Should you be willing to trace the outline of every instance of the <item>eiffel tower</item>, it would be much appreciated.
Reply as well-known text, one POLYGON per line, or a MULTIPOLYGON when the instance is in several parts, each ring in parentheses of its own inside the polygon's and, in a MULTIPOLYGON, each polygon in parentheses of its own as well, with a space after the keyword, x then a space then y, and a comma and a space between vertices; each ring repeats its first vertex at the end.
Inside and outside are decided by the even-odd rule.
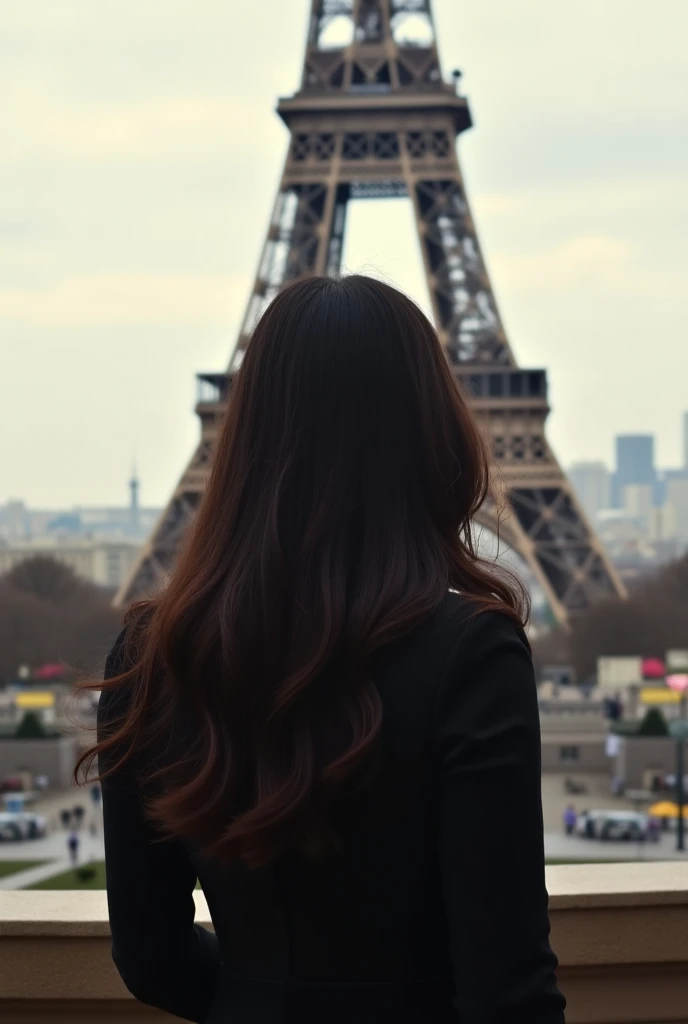
POLYGON ((480 247, 456 151, 456 138, 473 125, 468 102, 460 92, 458 71, 451 83, 443 79, 430 0, 312 0, 301 89, 292 97, 280 100, 278 110, 292 138, 247 312, 227 372, 200 374, 197 412, 201 422, 201 442, 131 576, 116 598, 121 605, 158 590, 172 567, 183 536, 204 490, 220 421, 255 323, 283 284, 307 272, 336 275, 340 272, 349 199, 407 197, 413 206, 436 326, 447 356, 490 438, 499 498, 483 510, 480 522, 522 556, 543 588, 556 618, 562 624, 600 597, 623 594, 623 587, 587 520, 546 439, 544 429, 549 410, 546 370, 519 368, 505 334, 480 247))

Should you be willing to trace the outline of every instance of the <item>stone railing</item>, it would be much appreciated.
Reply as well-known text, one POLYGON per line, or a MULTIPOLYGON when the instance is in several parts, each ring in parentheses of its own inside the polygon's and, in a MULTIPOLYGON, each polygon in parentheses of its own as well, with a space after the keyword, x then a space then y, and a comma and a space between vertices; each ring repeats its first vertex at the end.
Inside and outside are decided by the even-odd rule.
MULTIPOLYGON (((568 1024, 688 1024, 688 862, 558 867, 549 869, 553 944, 561 960, 560 983, 569 1001, 568 1024)), ((105 895, 100 892, 9 892, 0 893, 0 1020, 18 1024, 41 1024, 58 1020, 78 1024, 150 1024, 170 1018, 137 1005, 126 993, 111 963, 105 895)), ((208 922, 207 906, 201 894, 197 894, 198 920, 208 922)))

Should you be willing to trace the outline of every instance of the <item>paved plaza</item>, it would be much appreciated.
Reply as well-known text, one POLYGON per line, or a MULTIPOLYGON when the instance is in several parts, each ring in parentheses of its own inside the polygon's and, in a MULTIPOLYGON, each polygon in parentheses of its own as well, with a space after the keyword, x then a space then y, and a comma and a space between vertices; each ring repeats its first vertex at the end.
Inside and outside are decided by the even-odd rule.
MULTIPOLYGON (((663 834, 658 843, 604 842, 564 835, 561 822, 564 808, 571 802, 579 813, 584 809, 611 808, 633 808, 633 804, 627 800, 612 797, 609 791, 609 779, 605 776, 583 776, 588 792, 574 798, 566 794, 563 776, 546 774, 543 778, 543 801, 545 825, 545 848, 547 859, 554 860, 661 861, 688 858, 686 854, 677 853, 675 833, 663 834)), ((89 790, 74 787, 63 793, 50 795, 38 801, 31 809, 47 817, 50 833, 44 838, 22 842, 0 842, 0 860, 32 862, 46 860, 45 864, 0 879, 0 889, 17 889, 32 885, 68 870, 72 866, 67 847, 68 831, 60 823, 60 811, 80 805, 85 809, 84 823, 80 831, 79 865, 102 860, 104 856, 101 807, 93 803, 89 790)), ((508 851, 508 837, 505 836, 505 851, 508 851)))
POLYGON ((79 830, 80 841, 78 863, 82 865, 94 860, 102 860, 104 856, 101 807, 93 803, 89 790, 74 787, 62 793, 48 795, 32 804, 30 810, 45 817, 48 823, 48 834, 42 838, 18 842, 0 842, 0 860, 11 861, 47 861, 41 866, 0 878, 0 889, 17 889, 32 885, 72 868, 67 843, 69 831, 60 824, 60 812, 65 809, 72 810, 78 805, 84 808, 83 824, 79 830))

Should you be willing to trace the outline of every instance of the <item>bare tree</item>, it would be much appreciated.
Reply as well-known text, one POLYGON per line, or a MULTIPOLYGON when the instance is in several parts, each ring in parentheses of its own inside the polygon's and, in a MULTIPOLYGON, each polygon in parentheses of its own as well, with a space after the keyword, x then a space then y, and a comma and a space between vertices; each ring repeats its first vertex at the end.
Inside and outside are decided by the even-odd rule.
POLYGON ((38 555, 19 562, 4 578, 4 582, 13 589, 59 605, 82 596, 87 592, 92 595, 96 588, 88 582, 80 579, 70 567, 49 556, 38 555))
POLYGON ((74 672, 93 673, 101 669, 105 656, 120 627, 121 615, 112 607, 110 593, 79 578, 72 570, 53 559, 42 556, 22 562, 0 580, 0 677, 6 681, 15 677, 18 667, 23 664, 35 668, 47 662, 61 662, 74 672))
MULTIPOLYGON (((568 636, 568 654, 581 679, 596 672, 597 658, 605 656, 619 656, 664 657, 666 650, 673 648, 688 648, 688 555, 662 569, 656 574, 636 587, 627 601, 608 600, 593 606, 573 621, 568 636)), ((535 643, 536 660, 545 661, 560 637, 550 634, 535 643)))

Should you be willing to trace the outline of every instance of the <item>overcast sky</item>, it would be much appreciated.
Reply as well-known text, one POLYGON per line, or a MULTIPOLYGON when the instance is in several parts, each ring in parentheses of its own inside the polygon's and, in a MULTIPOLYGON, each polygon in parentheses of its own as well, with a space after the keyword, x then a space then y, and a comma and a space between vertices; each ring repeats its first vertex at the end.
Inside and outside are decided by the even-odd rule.
MULTIPOLYGON (((124 503, 132 458, 137 458, 145 504, 165 502, 196 441, 198 430, 193 410, 196 371, 224 369, 247 298, 287 144, 287 133, 273 112, 276 96, 295 91, 302 60, 308 0, 20 0, 0 4, 0 501, 19 496, 36 506, 124 503)), ((479 0, 435 0, 444 70, 461 67, 477 127, 460 141, 460 154, 482 241, 510 338, 521 366, 548 367, 553 405, 549 434, 564 464, 581 458, 611 458, 615 432, 654 431, 662 465, 680 462, 680 416, 688 406, 688 118, 688 0, 479 0)), ((346 267, 376 269, 426 301, 409 210, 399 202, 352 207, 346 267)))

